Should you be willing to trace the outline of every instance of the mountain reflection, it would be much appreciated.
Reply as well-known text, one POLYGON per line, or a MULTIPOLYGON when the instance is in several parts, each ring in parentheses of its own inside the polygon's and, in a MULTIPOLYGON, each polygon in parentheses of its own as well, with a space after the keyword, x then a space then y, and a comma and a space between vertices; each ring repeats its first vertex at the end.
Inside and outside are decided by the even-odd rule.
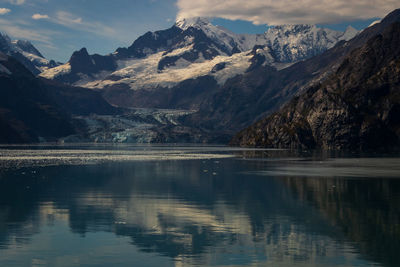
POLYGON ((400 249, 400 184, 398 180, 351 179, 353 180, 315 178, 301 179, 286 178, 281 180, 302 200, 307 202, 316 207, 321 213, 333 226, 338 227, 345 236, 350 240, 356 243, 362 254, 373 260, 381 262, 388 266, 400 266, 400 259, 397 254, 400 249))
POLYGON ((6 251, 11 248, 24 247, 36 235, 40 235, 42 227, 67 223, 71 232, 83 237, 101 232, 113 233, 118 237, 128 237, 133 245, 143 253, 155 253, 169 258, 174 265, 247 265, 268 264, 285 266, 295 262, 318 266, 349 266, 378 263, 388 266, 399 266, 398 256, 400 235, 399 224, 399 182, 393 179, 367 180, 363 181, 347 179, 261 176, 246 171, 263 170, 269 166, 264 163, 231 159, 215 160, 115 163, 90 166, 63 166, 24 169, 0 173, 0 249, 6 251))

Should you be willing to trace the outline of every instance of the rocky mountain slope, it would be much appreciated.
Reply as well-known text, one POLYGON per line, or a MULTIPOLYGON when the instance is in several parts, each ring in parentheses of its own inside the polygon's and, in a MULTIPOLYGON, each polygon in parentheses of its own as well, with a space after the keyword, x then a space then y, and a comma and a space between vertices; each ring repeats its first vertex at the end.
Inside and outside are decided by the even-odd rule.
POLYGON ((258 66, 247 72, 228 81, 214 93, 205 97, 199 106, 198 112, 187 118, 188 122, 211 131, 216 131, 222 129, 229 133, 237 132, 277 110, 285 103, 297 94, 299 94, 311 86, 317 85, 328 77, 337 70, 344 58, 353 50, 362 46, 371 38, 381 33, 394 22, 400 21, 400 8, 390 13, 379 23, 365 29, 352 39, 348 41, 342 41, 338 43, 332 48, 321 54, 306 60, 299 62, 281 70, 277 70, 268 66, 258 66))
POLYGON ((10 37, 5 34, 0 33, 0 52, 5 54, 11 56, 19 61, 29 70, 35 75, 37 75, 47 69, 55 67, 59 65, 59 64, 52 60, 47 60, 29 41, 21 40, 11 40, 10 37))
POLYGON ((292 100, 277 112, 244 130, 234 137, 231 143, 235 145, 291 148, 355 149, 393 148, 400 145, 400 22, 394 22, 381 33, 369 39, 366 44, 347 55, 334 74, 321 84, 313 86, 292 100))
POLYGON ((16 59, 0 52, 0 143, 26 143, 48 141, 55 141, 59 138, 73 134, 83 130, 79 126, 75 124, 71 117, 73 115, 87 115, 92 113, 107 114, 114 114, 118 111, 111 106, 97 93, 87 89, 61 85, 38 79, 16 59))

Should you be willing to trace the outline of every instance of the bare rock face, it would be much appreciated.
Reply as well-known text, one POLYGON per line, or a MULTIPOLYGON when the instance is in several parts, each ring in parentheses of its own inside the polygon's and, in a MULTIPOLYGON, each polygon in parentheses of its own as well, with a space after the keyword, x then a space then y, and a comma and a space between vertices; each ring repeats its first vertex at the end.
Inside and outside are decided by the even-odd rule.
POLYGON ((236 135, 230 144, 245 146, 292 148, 354 149, 389 148, 400 146, 400 23, 396 22, 386 28, 384 32, 373 37, 363 46, 351 52, 344 60, 334 75, 321 84, 312 87, 293 99, 280 110, 268 117, 263 119, 236 135))

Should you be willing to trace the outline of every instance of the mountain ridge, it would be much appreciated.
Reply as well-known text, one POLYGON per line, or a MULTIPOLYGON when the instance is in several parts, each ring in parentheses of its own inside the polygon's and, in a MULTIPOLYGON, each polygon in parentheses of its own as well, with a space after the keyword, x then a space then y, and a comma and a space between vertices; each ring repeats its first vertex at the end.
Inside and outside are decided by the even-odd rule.
MULTIPOLYGON (((50 83, 62 81, 72 84, 86 87, 90 91, 101 94, 108 102, 117 107, 132 108, 135 115, 127 114, 114 118, 106 116, 102 117, 81 116, 92 129, 90 140, 154 140, 189 141, 192 135, 194 142, 216 140, 223 142, 228 140, 235 133, 278 109, 293 97, 300 95, 309 88, 322 83, 338 70, 341 62, 351 51, 364 45, 370 38, 381 33, 391 21, 400 21, 400 12, 396 9, 380 22, 359 33, 350 27, 343 33, 332 32, 333 39, 327 38, 319 39, 320 34, 326 37, 327 33, 312 25, 282 25, 270 29, 271 42, 266 44, 267 34, 246 36, 241 42, 231 42, 233 34, 205 21, 182 24, 177 23, 169 29, 155 32, 149 32, 138 38, 128 48, 120 48, 108 55, 90 55, 86 48, 74 52, 69 62, 45 72, 40 76, 44 82, 50 83), (309 40, 313 45, 308 52, 290 54, 281 49, 289 40, 291 44, 303 44, 301 40, 309 40), (166 118, 174 114, 174 120, 155 124, 160 113, 157 109, 166 109, 172 112, 161 112, 166 118), (153 125, 151 138, 143 138, 150 128, 146 123, 153 125), (149 119, 147 113, 140 110, 153 109, 154 118, 149 119), (240 51, 249 43, 256 44, 250 50, 240 51), (100 129, 104 121, 110 126, 103 127, 107 134, 102 133, 100 129), (292 55, 300 55, 301 60, 293 59, 292 55), (227 33, 223 38, 215 37, 227 33), (210 33, 203 29, 209 27, 210 33), (340 40, 349 38, 356 34, 349 40, 340 40), (277 48, 271 47, 272 42, 277 48)), ((0 64, 0 70, 7 74, 8 69, 0 64)), ((66 107, 75 105, 72 100, 66 107)), ((85 114, 90 114, 91 108, 85 114)))
POLYGON ((312 86, 317 85, 336 71, 344 57, 353 50, 362 46, 371 38, 381 33, 394 22, 400 21, 400 8, 389 13, 381 22, 367 28, 348 41, 342 41, 337 43, 334 47, 319 55, 303 61, 298 62, 284 69, 278 71, 265 67, 260 67, 252 72, 246 73, 230 81, 221 88, 213 95, 203 100, 197 113, 188 118, 188 123, 199 125, 206 128, 213 129, 224 129, 232 134, 238 132, 275 111, 292 98, 312 86))
MULTIPOLYGON (((177 22, 169 29, 153 32, 148 32, 137 39, 127 48, 118 48, 115 52, 105 56, 95 55, 89 56, 95 64, 85 64, 89 60, 86 54, 78 58, 81 64, 87 65, 86 69, 78 66, 70 61, 64 65, 46 71, 40 75, 45 78, 96 89, 110 88, 114 85, 126 85, 135 89, 136 77, 127 70, 122 77, 118 74, 129 66, 129 60, 158 61, 153 64, 152 74, 156 75, 169 68, 182 69, 197 63, 203 63, 218 57, 230 57, 236 54, 250 51, 256 46, 260 46, 270 59, 266 64, 279 63, 291 63, 311 57, 322 52, 331 47, 342 38, 351 38, 350 34, 306 25, 295 27, 287 25, 270 29, 264 34, 253 35, 247 34, 235 34, 221 27, 212 25, 209 21, 202 18, 195 18, 189 22, 185 19, 177 22), (107 63, 101 66, 96 62, 95 57, 107 63), (133 75, 131 80, 127 79, 129 75, 133 75), (158 52, 159 56, 155 57, 158 52)), ((187 78, 195 78, 202 75, 209 75, 213 67, 206 66, 207 70, 187 78)), ((159 84, 144 86, 152 89, 163 85, 161 77, 159 84)), ((139 88, 146 82, 142 79, 139 88)), ((177 79, 176 84, 184 80, 177 79)), ((221 63, 217 61, 215 65, 221 63)))
POLYGON ((370 149, 399 147, 400 141, 400 22, 396 21, 389 26, 382 32, 369 39, 366 44, 354 50, 345 57, 335 74, 319 85, 311 87, 303 93, 293 99, 280 110, 237 134, 231 141, 232 145, 311 149, 315 148, 330 149, 370 149))
POLYGON ((37 75, 49 68, 55 67, 59 64, 52 60, 48 60, 34 47, 32 43, 26 40, 13 40, 7 35, 0 32, 0 52, 4 53, 17 59, 28 69, 35 75, 37 75))

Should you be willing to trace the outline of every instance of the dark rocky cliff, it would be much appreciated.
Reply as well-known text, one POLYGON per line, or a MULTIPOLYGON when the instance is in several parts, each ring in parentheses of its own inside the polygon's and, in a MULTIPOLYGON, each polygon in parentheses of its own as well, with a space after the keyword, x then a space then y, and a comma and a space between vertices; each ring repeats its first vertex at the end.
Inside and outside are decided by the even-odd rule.
POLYGON ((354 50, 345 58, 335 74, 321 84, 310 88, 292 100, 277 112, 263 119, 236 135, 230 143, 234 145, 265 147, 299 148, 348 149, 362 149, 379 148, 399 146, 400 142, 400 22, 394 22, 381 34, 376 35, 360 48, 354 50))
POLYGON ((0 144, 7 143, 30 143, 48 141, 57 141, 58 138, 74 134, 80 130, 71 118, 72 115, 85 115, 93 113, 102 114, 114 114, 120 111, 109 105, 100 94, 88 89, 58 84, 54 82, 36 78, 33 74, 16 59, 0 52, 0 144))

